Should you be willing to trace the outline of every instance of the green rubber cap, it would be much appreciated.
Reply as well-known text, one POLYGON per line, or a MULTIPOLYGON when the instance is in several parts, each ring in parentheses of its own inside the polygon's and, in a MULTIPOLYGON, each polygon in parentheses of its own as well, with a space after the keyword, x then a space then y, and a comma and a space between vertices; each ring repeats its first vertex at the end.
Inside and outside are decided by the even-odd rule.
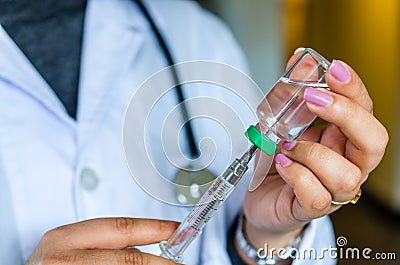
POLYGON ((261 150, 265 153, 270 156, 274 155, 278 148, 278 146, 267 138, 267 137, 258 130, 255 126, 251 125, 247 130, 245 134, 248 139, 261 150))

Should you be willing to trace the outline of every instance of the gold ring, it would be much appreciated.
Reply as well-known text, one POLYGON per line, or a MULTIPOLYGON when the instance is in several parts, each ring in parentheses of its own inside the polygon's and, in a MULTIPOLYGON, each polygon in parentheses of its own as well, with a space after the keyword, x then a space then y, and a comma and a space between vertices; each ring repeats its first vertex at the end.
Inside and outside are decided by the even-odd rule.
POLYGON ((360 188, 355 196, 350 200, 344 202, 340 202, 332 201, 332 204, 335 205, 345 205, 349 203, 356 204, 354 203, 358 203, 357 202, 361 196, 362 192, 361 188, 360 188))

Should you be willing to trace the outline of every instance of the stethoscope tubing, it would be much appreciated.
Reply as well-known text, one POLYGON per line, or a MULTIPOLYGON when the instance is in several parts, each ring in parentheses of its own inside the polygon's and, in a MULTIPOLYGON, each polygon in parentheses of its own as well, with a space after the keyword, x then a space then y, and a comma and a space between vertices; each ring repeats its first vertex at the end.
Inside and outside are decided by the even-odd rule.
MULTIPOLYGON (((181 109, 183 121, 185 121, 183 128, 185 132, 187 138, 190 154, 192 159, 196 159, 200 156, 199 151, 196 144, 194 133, 187 107, 185 103, 185 99, 182 87, 179 81, 179 77, 175 67, 170 67, 173 80, 176 85, 174 89, 181 109)), ((175 63, 173 59, 172 54, 166 43, 165 39, 156 25, 154 20, 141 0, 134 0, 145 17, 149 24, 154 34, 167 62, 169 66, 173 66, 175 63)))

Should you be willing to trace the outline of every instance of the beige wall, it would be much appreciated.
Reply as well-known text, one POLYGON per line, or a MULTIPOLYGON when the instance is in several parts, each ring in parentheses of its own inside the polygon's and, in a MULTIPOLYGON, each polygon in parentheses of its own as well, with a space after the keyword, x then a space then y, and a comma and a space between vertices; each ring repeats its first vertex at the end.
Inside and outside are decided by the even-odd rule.
POLYGON ((199 0, 200 3, 222 18, 232 30, 235 36, 242 48, 248 60, 252 76, 263 91, 268 91, 276 81, 278 77, 282 74, 284 67, 285 40, 284 35, 282 12, 283 4, 282 0, 199 0))

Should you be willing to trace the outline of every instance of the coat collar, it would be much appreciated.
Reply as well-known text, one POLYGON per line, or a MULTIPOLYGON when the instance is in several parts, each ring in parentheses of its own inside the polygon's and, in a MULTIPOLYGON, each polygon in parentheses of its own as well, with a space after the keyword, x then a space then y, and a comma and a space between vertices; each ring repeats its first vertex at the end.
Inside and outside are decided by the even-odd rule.
POLYGON ((57 115, 61 119, 68 123, 72 123, 72 119, 69 118, 63 105, 54 92, 27 58, 10 37, 0 24, 0 79, 12 86, 16 89, 20 89, 24 93, 38 101, 42 104, 47 107, 47 109, 57 115))
MULTIPOLYGON (((147 24, 137 7, 132 1, 96 1, 92 0, 88 2, 85 17, 81 64, 77 118, 91 118, 99 109, 103 100, 109 92, 113 90, 113 77, 117 77, 121 69, 118 65, 132 63, 136 56, 143 42, 143 31, 147 29, 147 24)), ((65 108, 52 89, 6 32, 0 25, 0 80, 4 81, 37 100, 60 119, 74 127, 76 121, 69 117, 65 108)), ((165 24, 156 19, 158 23, 165 24)))
MULTIPOLYGON (((81 69, 78 104, 77 117, 78 121, 84 123, 91 123, 99 117, 107 106, 107 101, 126 86, 130 79, 126 77, 134 76, 135 72, 128 72, 132 67, 144 42, 145 34, 148 30, 147 22, 133 1, 120 0, 116 1, 95 1, 93 0, 88 2, 85 19, 84 37, 82 48, 81 69)), ((131 82, 128 86, 134 86, 131 82)))

